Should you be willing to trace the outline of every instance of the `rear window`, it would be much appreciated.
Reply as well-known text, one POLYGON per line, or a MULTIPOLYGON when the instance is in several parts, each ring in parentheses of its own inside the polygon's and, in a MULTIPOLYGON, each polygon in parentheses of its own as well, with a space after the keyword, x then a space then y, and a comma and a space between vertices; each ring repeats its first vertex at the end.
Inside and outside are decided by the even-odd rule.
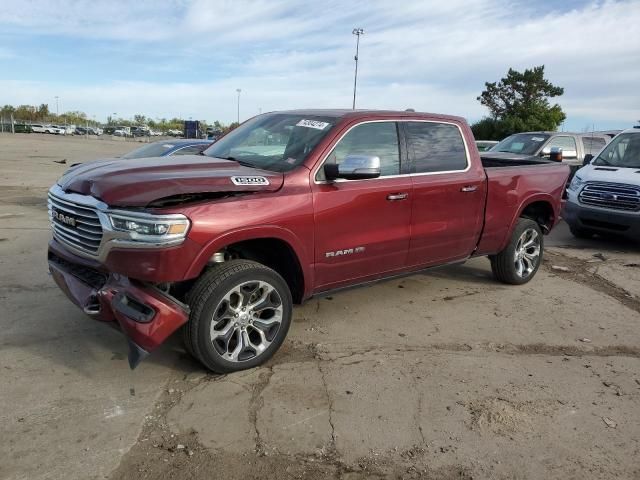
POLYGON ((598 152, 605 146, 606 142, 604 138, 598 137, 582 137, 582 140, 585 154, 594 154, 598 152))
POLYGON ((128 159, 141 158, 163 156, 164 154, 175 146, 174 144, 162 142, 157 142, 155 143, 148 144, 124 155, 121 157, 128 159))
POLYGON ((512 135, 503 140, 491 150, 494 151, 518 154, 535 155, 541 147, 542 147, 549 137, 549 134, 525 133, 512 135))
POLYGON ((467 157, 464 142, 459 129, 456 125, 432 122, 406 122, 405 127, 407 138, 409 159, 412 165, 412 173, 418 173, 466 170, 467 165, 467 157))

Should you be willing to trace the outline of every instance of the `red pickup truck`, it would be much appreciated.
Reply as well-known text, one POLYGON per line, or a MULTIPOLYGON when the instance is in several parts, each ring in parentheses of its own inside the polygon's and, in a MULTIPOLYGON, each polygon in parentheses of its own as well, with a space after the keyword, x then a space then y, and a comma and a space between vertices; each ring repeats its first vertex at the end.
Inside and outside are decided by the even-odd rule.
POLYGON ((63 292, 89 316, 121 329, 130 343, 129 361, 132 368, 181 327, 187 350, 212 371, 229 372, 257 366, 271 357, 282 344, 291 323, 292 305, 337 289, 465 260, 477 256, 488 256, 496 279, 511 284, 525 284, 535 275, 543 256, 543 237, 558 221, 561 198, 570 169, 565 165, 530 159, 480 158, 470 128, 461 117, 412 112, 332 110, 301 110, 257 115, 212 145, 203 155, 133 159, 109 159, 81 164, 69 169, 49 191, 48 205, 53 235, 48 254, 49 271, 63 292))

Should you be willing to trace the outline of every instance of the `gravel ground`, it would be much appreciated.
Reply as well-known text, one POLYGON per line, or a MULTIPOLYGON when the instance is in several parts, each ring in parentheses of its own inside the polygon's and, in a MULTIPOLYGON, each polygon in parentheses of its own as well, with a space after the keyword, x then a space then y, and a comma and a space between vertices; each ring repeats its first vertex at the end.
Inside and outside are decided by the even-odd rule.
POLYGON ((121 154, 137 146, 121 140, 66 138, 36 135, 0 135, 0 323, 1 405, 0 479, 35 479, 386 478, 475 479, 615 479, 640 477, 640 250, 636 244, 609 239, 576 242, 561 224, 548 239, 549 249, 543 267, 532 282, 519 288, 493 282, 486 259, 475 259, 462 266, 444 268, 314 300, 294 310, 294 321, 286 344, 266 366, 233 375, 212 376, 187 356, 177 335, 133 372, 127 368, 125 343, 118 333, 89 320, 65 299, 47 275, 45 256, 47 239, 46 190, 70 163, 121 154))

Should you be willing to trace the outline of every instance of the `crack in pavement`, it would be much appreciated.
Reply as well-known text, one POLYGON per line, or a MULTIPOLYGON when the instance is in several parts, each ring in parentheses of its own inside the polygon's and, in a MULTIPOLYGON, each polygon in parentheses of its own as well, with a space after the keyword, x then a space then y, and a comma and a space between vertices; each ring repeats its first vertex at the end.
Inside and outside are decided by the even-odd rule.
MULTIPOLYGON (((467 344, 434 344, 409 346, 405 345, 376 346, 355 351, 342 355, 333 355, 328 351, 323 353, 332 361, 351 359, 357 356, 364 356, 370 353, 377 355, 397 355, 414 352, 419 353, 444 353, 448 354, 481 353, 497 353, 509 355, 536 355, 559 356, 586 356, 609 357, 623 357, 640 358, 640 347, 621 345, 595 346, 559 345, 550 345, 541 343, 525 344, 495 343, 480 343, 472 346, 467 344)), ((345 366, 361 363, 359 361, 341 364, 345 366)))
POLYGON ((422 444, 427 444, 424 434, 420 420, 422 416, 423 399, 423 395, 421 391, 417 388, 416 383, 419 377, 416 376, 415 371, 415 365, 409 365, 409 372, 410 376, 402 370, 400 370, 400 374, 404 376, 407 380, 409 385, 413 389, 416 396, 416 408, 413 416, 414 422, 417 427, 418 432, 421 439, 422 444))
POLYGON ((264 372, 260 373, 259 377, 259 381, 253 384, 251 398, 249 402, 249 412, 248 410, 249 419, 254 428, 255 436, 255 450, 258 455, 261 456, 265 454, 265 450, 264 446, 257 423, 258 419, 258 413, 264 405, 264 399, 262 396, 263 391, 265 390, 274 374, 273 367, 267 367, 264 372))
POLYGON ((544 253, 554 261, 551 262, 543 261, 542 267, 550 273, 582 285, 611 297, 627 307, 639 313, 640 313, 640 299, 636 298, 624 289, 595 272, 588 270, 594 267, 593 263, 557 252, 548 251, 544 253), (552 268, 555 266, 566 267, 569 271, 564 271, 552 268))
POLYGON ((317 367, 320 374, 324 390, 325 390, 328 408, 328 421, 331 428, 331 443, 329 447, 329 454, 337 458, 338 454, 336 442, 335 426, 333 420, 333 400, 330 394, 326 377, 326 375, 321 365, 322 361, 318 353, 316 344, 313 344, 312 348, 317 367))

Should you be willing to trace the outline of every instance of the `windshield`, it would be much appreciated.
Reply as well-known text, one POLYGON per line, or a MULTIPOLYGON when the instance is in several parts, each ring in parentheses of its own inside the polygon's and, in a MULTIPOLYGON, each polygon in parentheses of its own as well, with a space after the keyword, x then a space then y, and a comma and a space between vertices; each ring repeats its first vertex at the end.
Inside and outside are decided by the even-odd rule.
POLYGON ((640 133, 623 133, 616 136, 593 161, 593 165, 602 166, 611 166, 625 168, 640 168, 640 133))
POLYGON ((492 151, 505 152, 520 154, 534 155, 549 137, 547 134, 534 134, 523 133, 512 135, 503 140, 490 150, 492 151))
POLYGON ((207 156, 235 160, 244 165, 279 172, 286 172, 301 164, 313 149, 335 124, 336 118, 332 117, 298 114, 281 114, 275 113, 258 116, 248 121, 219 140, 203 153, 207 156))
POLYGON ((162 156, 170 149, 174 148, 174 144, 163 142, 154 143, 148 144, 132 151, 122 156, 122 158, 130 159, 137 158, 155 157, 162 156))

